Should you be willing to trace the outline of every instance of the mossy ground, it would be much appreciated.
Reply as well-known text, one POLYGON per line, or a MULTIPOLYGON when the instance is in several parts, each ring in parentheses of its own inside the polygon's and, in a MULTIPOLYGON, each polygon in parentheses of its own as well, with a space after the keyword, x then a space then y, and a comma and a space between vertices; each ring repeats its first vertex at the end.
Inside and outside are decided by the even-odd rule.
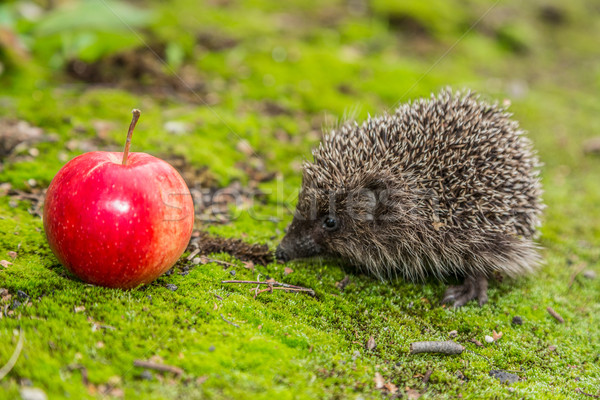
POLYGON ((128 398, 344 398, 415 397, 415 389, 425 398, 583 398, 579 391, 600 395, 600 278, 570 277, 582 270, 600 271, 600 158, 582 154, 582 142, 600 132, 600 47, 600 9, 594 1, 388 1, 213 1, 177 0, 123 3, 87 1, 57 1, 59 9, 34 16, 23 1, 0 4, 0 27, 17 35, 26 52, 5 37, 0 43, 1 83, 0 116, 22 119, 60 137, 58 142, 37 144, 39 156, 3 161, 0 180, 25 189, 30 178, 45 187, 67 159, 83 151, 66 143, 94 139, 93 120, 112 121, 108 137, 109 146, 120 146, 132 107, 142 108, 143 115, 134 138, 133 149, 161 155, 178 153, 196 167, 207 166, 222 186, 234 179, 248 180, 237 165, 249 157, 239 150, 239 140, 246 140, 278 179, 261 185, 268 199, 253 210, 260 216, 281 216, 281 221, 254 217, 245 209, 229 224, 202 227, 218 234, 276 246, 292 213, 279 203, 293 198, 300 183, 298 165, 318 140, 319 130, 350 113, 359 119, 447 86, 473 88, 489 99, 511 99, 511 110, 539 149, 547 208, 540 241, 546 263, 533 277, 490 285, 490 303, 481 308, 472 303, 457 311, 438 305, 445 284, 433 281, 416 284, 399 281, 382 283, 366 276, 350 274, 350 283, 342 292, 334 285, 346 275, 342 265, 321 261, 290 263, 291 275, 276 263, 251 271, 224 254, 213 257, 237 263, 236 279, 255 279, 257 274, 315 289, 316 297, 275 291, 254 297, 247 286, 220 284, 231 272, 214 263, 193 267, 187 275, 174 273, 136 290, 124 291, 93 287, 76 280, 60 266, 46 244, 40 219, 28 214, 26 203, 11 204, 9 197, 0 199, 0 257, 14 263, 0 270, 0 285, 13 296, 3 302, 0 323, 0 365, 11 357, 21 328, 25 346, 11 373, 0 382, 0 398, 15 399, 22 384, 42 388, 52 399, 121 396, 128 398), (74 56, 91 62, 115 53, 157 42, 166 44, 164 76, 185 76, 184 67, 202 84, 197 94, 212 105, 179 96, 157 96, 141 81, 138 90, 76 83, 65 75, 65 63, 74 56), (445 339, 456 329, 456 340, 475 352, 452 356, 408 354, 409 342, 445 339), (152 380, 142 379, 132 361, 156 357, 185 371, 182 377, 154 373, 152 380), (511 370, 523 379, 507 387, 489 375, 491 369, 511 370), (165 132, 164 123, 173 120, 188 122, 191 130, 179 135, 165 132), (396 394, 375 388, 375 373, 399 387, 396 394), (551 305, 566 321, 559 325, 545 310, 551 305), (483 341, 494 330, 504 334, 494 345, 483 341), (74 364, 86 367, 90 384, 86 386, 74 364), (278 104, 280 112, 265 112, 267 102, 278 104), (364 347, 371 335, 377 344, 371 351, 364 347), (427 385, 421 379, 428 370, 434 371, 427 385), (525 321, 520 326, 510 323, 517 314, 525 321), (198 36, 219 39, 203 45, 198 36), (18 290, 27 294, 30 300, 18 299, 18 290), (468 340, 474 338, 484 343, 483 349, 468 340), (176 292, 165 288, 166 283, 176 284, 176 292), (13 261, 8 251, 19 253, 13 261), (113 388, 106 396, 98 391, 113 388))

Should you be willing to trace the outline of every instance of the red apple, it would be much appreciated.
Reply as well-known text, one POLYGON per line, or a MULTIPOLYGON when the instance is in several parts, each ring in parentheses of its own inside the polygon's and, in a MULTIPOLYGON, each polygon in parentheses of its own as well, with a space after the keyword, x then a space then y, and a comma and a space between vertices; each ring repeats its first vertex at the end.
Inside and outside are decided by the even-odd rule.
POLYGON ((135 110, 124 153, 95 151, 78 156, 66 164, 53 179, 47 192, 44 209, 44 227, 51 250, 65 267, 85 282, 108 287, 129 288, 151 282, 171 267, 179 258, 188 244, 192 233, 194 217, 193 203, 188 187, 177 171, 165 161, 144 153, 129 153, 129 146, 133 129, 139 117, 139 110, 135 110))

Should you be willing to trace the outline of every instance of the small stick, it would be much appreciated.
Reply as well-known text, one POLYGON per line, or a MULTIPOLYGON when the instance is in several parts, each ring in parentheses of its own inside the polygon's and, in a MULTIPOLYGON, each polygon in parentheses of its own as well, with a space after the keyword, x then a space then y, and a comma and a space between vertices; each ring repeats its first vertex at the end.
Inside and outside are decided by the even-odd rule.
POLYGON ((16 363, 19 357, 23 347, 23 333, 22 328, 20 328, 19 339, 15 348, 12 355, 8 361, 0 370, 0 380, 2 380, 12 369, 16 363))
POLYGON ((87 386, 89 383, 88 372, 85 366, 84 366, 80 364, 71 364, 73 365, 68 365, 67 368, 71 371, 75 370, 79 370, 81 373, 82 379, 82 383, 87 386))
POLYGON ((571 275, 568 285, 568 290, 570 290, 575 281, 576 277, 587 267, 587 264, 583 263, 581 263, 575 272, 571 275))
POLYGON ((226 281, 221 281, 221 283, 237 283, 246 284, 267 285, 274 286, 273 289, 285 289, 293 291, 306 292, 314 296, 315 294, 313 289, 303 287, 289 284, 277 282, 255 281, 233 280, 228 280, 226 281))
POLYGON ((600 398, 600 395, 596 395, 584 392, 582 389, 578 388, 576 388, 575 391, 583 395, 594 398, 600 398))
POLYGON ((427 371, 424 376, 422 382, 426 385, 429 381, 431 374, 432 376, 433 370, 427 370, 427 371))
POLYGON ((451 355, 452 354, 461 354, 465 349, 465 347, 453 341, 425 341, 421 342, 415 342, 410 344, 410 354, 425 353, 438 353, 451 355))
POLYGON ((236 324, 226 319, 222 313, 220 315, 223 320, 229 324, 230 324, 238 328, 239 328, 239 325, 236 324))
POLYGON ((138 360, 134 360, 134 366, 154 370, 161 372, 170 372, 178 376, 182 375, 184 371, 180 368, 174 366, 163 364, 159 364, 148 361, 138 360))
POLYGON ((191 261, 199 252, 200 254, 200 249, 196 249, 192 252, 191 252, 187 258, 188 261, 191 261))
POLYGON ((140 109, 135 109, 131 111, 133 115, 132 120, 129 127, 125 146, 123 156, 122 165, 127 165, 129 150, 134 129, 140 117, 141 113, 140 109))
POLYGON ((552 307, 547 307, 547 310, 549 314, 553 317, 561 324, 562 324, 565 322, 562 316, 557 313, 552 307))

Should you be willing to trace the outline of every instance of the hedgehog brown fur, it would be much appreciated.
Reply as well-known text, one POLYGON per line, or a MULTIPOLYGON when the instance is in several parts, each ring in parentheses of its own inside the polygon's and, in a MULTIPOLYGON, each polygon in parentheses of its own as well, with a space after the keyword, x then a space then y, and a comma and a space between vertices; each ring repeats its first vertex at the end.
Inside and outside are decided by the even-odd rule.
POLYGON ((496 104, 489 104, 470 93, 454 93, 447 89, 436 96, 400 106, 394 114, 371 118, 362 124, 346 123, 331 132, 313 152, 314 162, 304 164, 303 181, 294 218, 275 255, 282 261, 317 256, 336 256, 380 278, 401 276, 413 281, 432 274, 441 279, 451 276, 464 277, 463 285, 448 288, 442 301, 461 306, 475 298, 483 305, 487 300, 487 278, 497 272, 513 277, 532 271, 540 260, 533 238, 539 225, 543 205, 540 198, 539 164, 531 144, 510 114, 496 104))

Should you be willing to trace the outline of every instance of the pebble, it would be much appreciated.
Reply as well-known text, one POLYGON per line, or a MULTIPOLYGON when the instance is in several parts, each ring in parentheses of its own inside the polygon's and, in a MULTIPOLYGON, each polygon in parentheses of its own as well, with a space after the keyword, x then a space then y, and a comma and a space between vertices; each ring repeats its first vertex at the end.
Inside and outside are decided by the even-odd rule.
POLYGON ((512 320, 512 324, 518 325, 522 325, 523 324, 523 320, 522 317, 518 316, 514 316, 512 320))
POLYGON ((485 336, 485 341, 488 343, 493 343, 494 341, 493 337, 492 337, 488 335, 485 336))
POLYGON ((236 271, 234 270, 229 271, 229 272, 234 278, 236 275, 236 271))
POLYGON ((173 284, 166 284, 165 287, 170 290, 172 291, 176 291, 178 288, 179 287, 173 284))
POLYGON ((214 352, 215 350, 215 346, 213 345, 212 344, 209 348, 210 353, 211 352, 214 352))
POLYGON ((19 298, 24 300, 29 298, 29 296, 24 292, 20 290, 17 290, 17 295, 19 298))
POLYGON ((151 381, 153 378, 153 374, 149 370, 145 370, 141 372, 140 377, 142 380, 146 380, 151 381))
POLYGON ((21 399, 24 400, 47 400, 47 396, 44 391, 38 388, 27 387, 23 387, 20 391, 21 399))
POLYGON ((449 337, 450 337, 454 338, 458 336, 457 330, 453 330, 448 333, 449 337))
POLYGON ((595 271, 591 270, 586 270, 583 272, 583 276, 588 279, 592 280, 596 278, 597 275, 595 271))

